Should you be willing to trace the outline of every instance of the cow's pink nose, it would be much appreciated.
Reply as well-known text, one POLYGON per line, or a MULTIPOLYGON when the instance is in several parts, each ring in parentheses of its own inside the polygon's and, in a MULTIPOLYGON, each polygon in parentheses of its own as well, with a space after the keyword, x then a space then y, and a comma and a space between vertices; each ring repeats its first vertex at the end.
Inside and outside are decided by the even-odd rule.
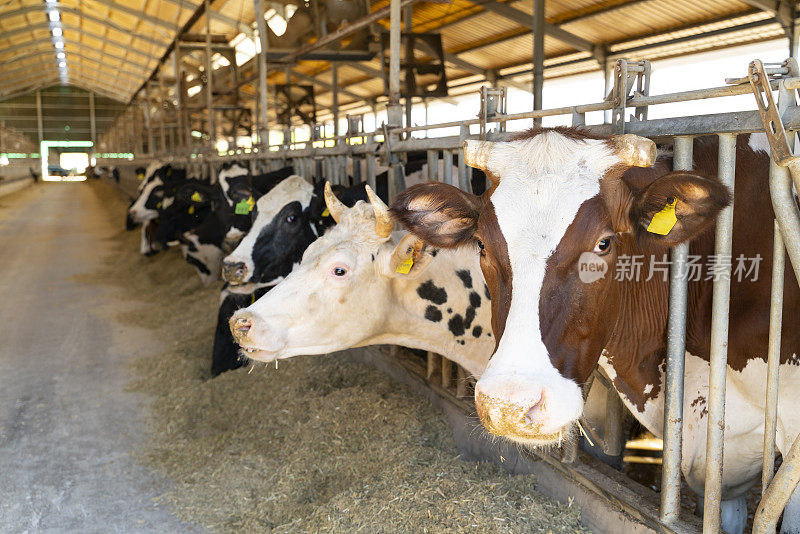
POLYGON ((236 317, 232 317, 229 323, 230 328, 235 341, 240 342, 246 338, 252 327, 252 323, 249 317, 243 316, 236 317))

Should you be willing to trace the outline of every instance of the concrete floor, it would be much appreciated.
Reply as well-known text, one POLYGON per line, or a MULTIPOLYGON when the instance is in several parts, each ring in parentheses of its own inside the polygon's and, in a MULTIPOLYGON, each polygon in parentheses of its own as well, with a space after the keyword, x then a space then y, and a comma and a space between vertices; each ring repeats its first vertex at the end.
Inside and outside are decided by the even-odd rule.
POLYGON ((113 252, 109 238, 122 229, 124 208, 115 192, 103 183, 55 183, 38 185, 0 200, 0 532, 50 531, 87 532, 167 532, 200 530, 184 524, 153 501, 167 483, 137 463, 133 455, 144 441, 143 424, 147 398, 123 391, 131 377, 128 362, 147 351, 158 350, 160 343, 142 330, 113 321, 110 309, 124 310, 125 302, 115 302, 112 290, 76 281, 73 275, 91 272, 113 252))

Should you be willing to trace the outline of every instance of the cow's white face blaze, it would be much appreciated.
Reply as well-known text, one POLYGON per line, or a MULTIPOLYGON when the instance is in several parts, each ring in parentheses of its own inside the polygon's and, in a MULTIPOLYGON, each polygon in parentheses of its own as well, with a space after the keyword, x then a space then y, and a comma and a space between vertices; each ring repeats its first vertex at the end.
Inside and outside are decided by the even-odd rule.
POLYGON ((157 188, 163 187, 164 183, 161 178, 151 176, 144 181, 140 186, 138 197, 129 209, 130 216, 136 223, 144 223, 158 217, 158 209, 157 207, 158 201, 155 197, 158 193, 157 188))
POLYGON ((218 175, 218 181, 227 202, 230 206, 233 206, 233 199, 230 198, 229 194, 230 187, 229 180, 234 177, 245 176, 249 174, 249 170, 240 164, 238 163, 234 163, 226 169, 220 171, 218 175))
POLYGON ((485 156, 486 168, 501 179, 490 198, 497 224, 506 244, 514 288, 502 336, 490 363, 476 388, 476 400, 481 417, 489 430, 522 441, 535 443, 548 442, 558 438, 581 414, 583 402, 581 388, 573 381, 563 377, 552 364, 541 334, 539 303, 548 260, 556 249, 581 206, 600 192, 600 180, 608 169, 621 161, 605 140, 572 139, 555 132, 546 132, 533 138, 495 145, 485 156))

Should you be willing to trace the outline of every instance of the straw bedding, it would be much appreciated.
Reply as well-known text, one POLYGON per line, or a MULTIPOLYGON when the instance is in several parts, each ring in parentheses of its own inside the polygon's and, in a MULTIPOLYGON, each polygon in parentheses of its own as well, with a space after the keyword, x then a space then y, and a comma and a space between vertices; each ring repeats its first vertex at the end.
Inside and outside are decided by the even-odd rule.
POLYGON ((275 365, 245 368, 209 379, 210 353, 219 287, 203 288, 193 271, 174 250, 149 259, 138 255, 138 232, 120 233, 115 244, 119 253, 84 281, 115 286, 112 292, 126 302, 115 320, 145 328, 153 337, 165 340, 163 352, 142 357, 134 364, 131 391, 145 392, 153 397, 148 420, 149 443, 139 459, 170 481, 160 500, 182 519, 219 531, 232 530, 290 532, 304 531, 433 532, 457 531, 560 532, 583 531, 577 507, 558 504, 537 493, 535 476, 510 476, 495 465, 461 462, 444 416, 422 399, 369 366, 347 362, 336 355, 299 357, 275 365))

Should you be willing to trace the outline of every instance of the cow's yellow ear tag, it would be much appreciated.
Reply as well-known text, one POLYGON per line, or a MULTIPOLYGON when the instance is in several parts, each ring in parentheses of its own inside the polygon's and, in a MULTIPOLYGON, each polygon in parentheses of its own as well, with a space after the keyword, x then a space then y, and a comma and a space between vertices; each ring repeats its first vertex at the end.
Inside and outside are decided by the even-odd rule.
POLYGON ((661 235, 668 235, 678 220, 675 211, 677 200, 673 197, 670 202, 666 204, 664 208, 655 214, 647 228, 647 231, 653 233, 661 235))
POLYGON ((144 178, 144 174, 142 173, 138 173, 137 176, 139 180, 143 180, 144 178))
POLYGON ((326 207, 324 211, 322 213, 322 217, 328 217, 330 216, 330 212, 328 208, 326 207))
POLYGON ((200 193, 196 191, 191 195, 190 199, 195 202, 201 202, 203 201, 203 197, 199 194, 200 193))
POLYGON ((188 213, 190 214, 194 214, 195 210, 195 208, 193 205, 188 208, 188 213))
POLYGON ((413 258, 409 256, 409 258, 398 264, 395 272, 401 274, 408 274, 413 266, 413 258))

